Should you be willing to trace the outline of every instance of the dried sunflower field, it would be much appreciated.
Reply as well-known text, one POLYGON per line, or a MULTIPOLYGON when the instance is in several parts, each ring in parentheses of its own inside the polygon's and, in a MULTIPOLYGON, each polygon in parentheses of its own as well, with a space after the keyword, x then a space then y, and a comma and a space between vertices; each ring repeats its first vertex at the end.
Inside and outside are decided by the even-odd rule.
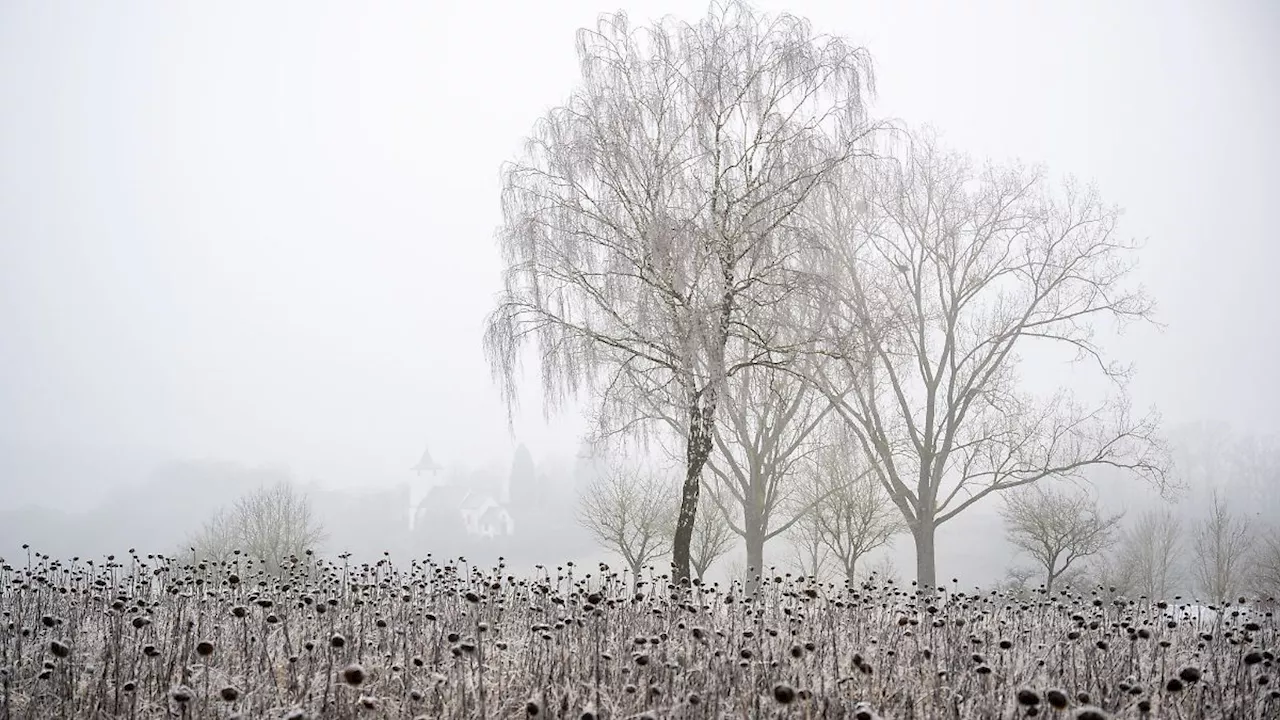
POLYGON ((1111 597, 1103 590, 1056 593, 1031 602, 949 587, 930 594, 909 586, 820 584, 789 576, 767 577, 750 596, 738 585, 671 584, 656 574, 637 584, 604 566, 587 570, 569 564, 516 577, 502 567, 473 567, 464 560, 360 563, 292 557, 281 575, 268 575, 248 560, 197 564, 131 552, 123 558, 61 562, 38 556, 2 566, 2 717, 7 718, 890 718, 1280 718, 1280 688, 1272 689, 1276 627, 1271 615, 1247 602, 1222 608, 1212 624, 1186 619, 1175 605, 1111 597))

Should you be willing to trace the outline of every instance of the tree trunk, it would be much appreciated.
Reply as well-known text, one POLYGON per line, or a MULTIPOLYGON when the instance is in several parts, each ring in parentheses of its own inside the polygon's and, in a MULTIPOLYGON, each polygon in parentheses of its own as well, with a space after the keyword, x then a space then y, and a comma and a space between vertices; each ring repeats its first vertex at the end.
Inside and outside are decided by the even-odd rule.
POLYGON ((759 582, 758 578, 763 577, 763 548, 765 540, 764 534, 759 517, 753 518, 744 518, 745 532, 745 542, 747 559, 747 577, 745 581, 746 591, 750 594, 754 594, 758 588, 759 582))
POLYGON ((937 589, 935 539, 936 527, 932 518, 921 517, 911 529, 915 543, 916 549, 917 571, 916 578, 918 585, 922 589, 926 587, 937 589))
POLYGON ((716 399, 714 390, 706 389, 692 393, 690 406, 689 429, 686 450, 686 475, 683 486, 681 503, 672 545, 673 580, 677 583, 690 578, 691 547, 701 483, 701 473, 708 459, 712 448, 716 399))
POLYGON ((856 561, 846 563, 846 581, 849 587, 856 587, 856 577, 855 573, 856 565, 856 561))

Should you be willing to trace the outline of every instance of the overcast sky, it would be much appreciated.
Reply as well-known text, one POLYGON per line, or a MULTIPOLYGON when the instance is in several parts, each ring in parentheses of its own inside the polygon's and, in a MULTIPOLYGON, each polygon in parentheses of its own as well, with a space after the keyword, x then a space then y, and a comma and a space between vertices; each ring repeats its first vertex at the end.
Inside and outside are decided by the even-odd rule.
MULTIPOLYGON (((496 244, 499 164, 515 155, 536 118, 568 95, 577 77, 574 30, 621 6, 639 23, 671 12, 691 20, 706 12, 705 2, 627 0, 348 2, 8 2, 0 4, 0 452, 35 456, 130 457, 141 466, 178 456, 286 463, 303 475, 343 485, 400 480, 426 444, 445 464, 507 463, 513 445, 479 342, 500 281, 496 244)), ((1017 157, 1096 181, 1107 199, 1127 209, 1123 230, 1148 240, 1140 276, 1158 300, 1165 332, 1138 332, 1113 347, 1137 363, 1136 402, 1159 405, 1169 423, 1222 419, 1248 429, 1279 432, 1277 235, 1271 222, 1280 192, 1280 52, 1280 4, 1263 0, 1043 1, 796 0, 758 4, 808 17, 819 31, 847 36, 869 48, 877 66, 876 114, 937 126, 950 143, 980 156, 1017 157)), ((573 451, 575 423, 545 424, 532 403, 515 428, 539 458, 573 451)), ((12 498, 46 471, 30 463, 0 478, 0 493, 12 498)))

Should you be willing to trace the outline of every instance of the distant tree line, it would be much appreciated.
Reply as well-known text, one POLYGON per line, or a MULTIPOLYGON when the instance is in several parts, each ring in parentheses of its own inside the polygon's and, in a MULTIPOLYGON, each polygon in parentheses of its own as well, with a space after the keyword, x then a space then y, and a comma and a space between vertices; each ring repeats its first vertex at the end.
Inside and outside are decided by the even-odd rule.
POLYGON ((1013 567, 1009 587, 1025 589, 1039 577, 1045 590, 1051 593, 1066 581, 1078 588, 1095 584, 1117 594, 1167 600, 1177 596, 1219 606, 1241 599, 1280 599, 1280 506, 1273 489, 1280 486, 1280 443, 1271 438, 1235 434, 1225 427, 1200 425, 1184 428, 1175 441, 1175 468, 1189 494, 1179 503, 1145 508, 1133 517, 1103 511, 1087 489, 1037 486, 1008 494, 1002 512, 1010 541, 1033 563, 1033 568, 1013 567))

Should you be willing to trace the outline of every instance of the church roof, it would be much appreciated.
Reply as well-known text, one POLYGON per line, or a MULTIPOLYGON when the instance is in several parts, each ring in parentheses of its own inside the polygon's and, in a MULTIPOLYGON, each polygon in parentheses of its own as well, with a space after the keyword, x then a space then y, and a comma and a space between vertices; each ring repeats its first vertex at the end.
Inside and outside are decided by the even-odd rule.
POLYGON ((498 502, 491 494, 483 492, 470 492, 463 500, 460 506, 461 509, 474 512, 484 509, 487 506, 499 506, 498 502))
POLYGON ((440 485, 430 489, 425 497, 421 502, 419 506, 437 512, 451 512, 461 509, 464 503, 471 494, 471 489, 455 485, 440 485))

